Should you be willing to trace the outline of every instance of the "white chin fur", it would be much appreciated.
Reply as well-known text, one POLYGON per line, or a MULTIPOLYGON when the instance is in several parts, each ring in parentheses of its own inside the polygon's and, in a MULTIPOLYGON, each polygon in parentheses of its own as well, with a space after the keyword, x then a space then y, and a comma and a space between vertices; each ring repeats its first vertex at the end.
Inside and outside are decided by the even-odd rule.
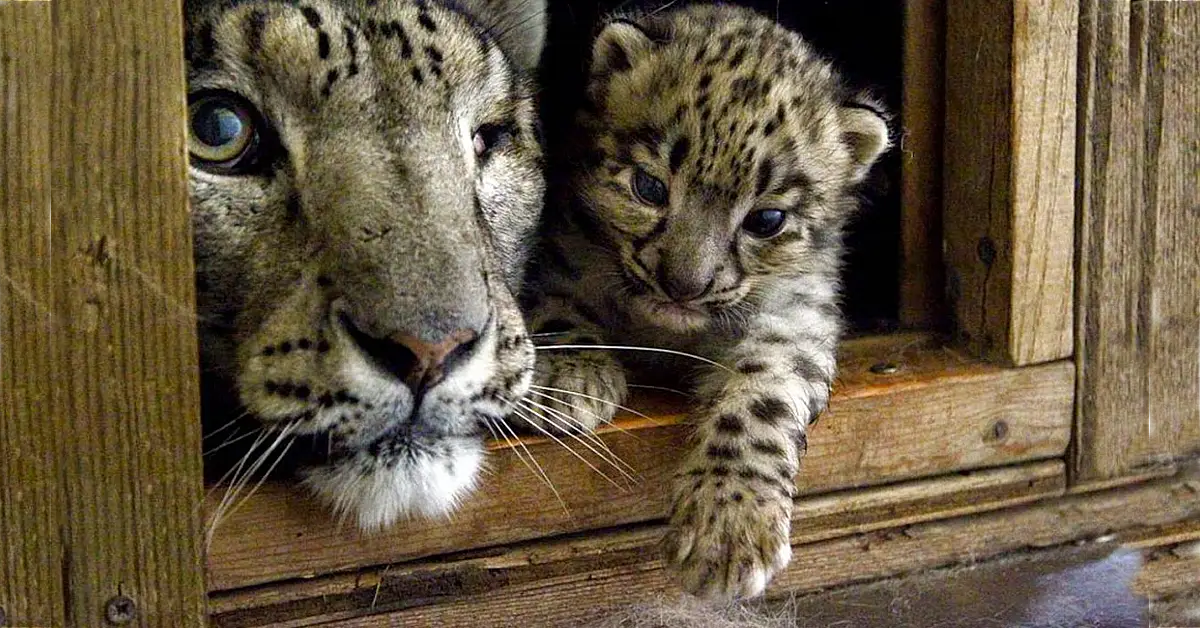
POLYGON ((400 520, 420 516, 435 518, 446 517, 457 508, 463 497, 475 488, 484 453, 482 443, 474 444, 456 443, 450 457, 422 455, 414 459, 402 457, 391 467, 362 461, 362 455, 335 465, 315 468, 307 472, 304 482, 321 500, 330 505, 340 517, 356 519, 359 529, 368 533, 379 531, 400 520))

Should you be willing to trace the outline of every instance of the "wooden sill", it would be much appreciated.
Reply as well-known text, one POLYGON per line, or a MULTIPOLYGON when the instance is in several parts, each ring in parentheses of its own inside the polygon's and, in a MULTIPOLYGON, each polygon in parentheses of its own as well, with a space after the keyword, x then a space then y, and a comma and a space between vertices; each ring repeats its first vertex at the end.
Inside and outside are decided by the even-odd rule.
MULTIPOLYGON (((657 397, 634 400, 633 405, 652 418, 626 417, 599 435, 609 448, 635 469, 636 482, 611 483, 549 439, 528 439, 523 442, 551 478, 561 500, 504 444, 494 444, 488 471, 479 490, 450 521, 410 521, 382 534, 364 537, 348 524, 339 526, 322 507, 296 489, 280 485, 264 486, 218 528, 207 556, 210 593, 287 580, 339 573, 436 555, 654 520, 665 516, 668 484, 685 445, 687 427, 680 422, 684 409, 677 402, 657 397)), ((812 430, 798 488, 804 495, 1063 456, 1070 438, 1075 369, 1069 360, 1011 370, 977 362, 918 333, 854 339, 844 344, 841 371, 830 410, 812 430), (894 374, 877 374, 870 369, 881 362, 900 366, 894 374)), ((215 490, 205 505, 210 515, 221 493, 215 490)), ((594 456, 587 456, 596 467, 618 478, 594 456)))

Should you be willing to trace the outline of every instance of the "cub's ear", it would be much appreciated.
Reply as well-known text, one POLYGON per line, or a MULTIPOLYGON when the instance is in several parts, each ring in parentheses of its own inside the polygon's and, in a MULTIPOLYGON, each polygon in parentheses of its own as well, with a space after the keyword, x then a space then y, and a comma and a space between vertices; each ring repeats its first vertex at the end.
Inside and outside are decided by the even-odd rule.
POLYGON ((595 75, 610 74, 630 69, 657 45, 657 41, 661 39, 649 28, 630 19, 618 18, 608 22, 597 36, 592 49, 591 73, 595 75))
POLYGON ((842 128, 843 140, 850 149, 851 159, 851 183, 858 183, 862 181, 875 163, 891 144, 888 122, 888 115, 882 105, 865 96, 858 96, 842 104, 839 112, 842 128))
POLYGON ((524 73, 533 74, 537 71, 545 44, 548 29, 547 0, 458 0, 457 4, 483 25, 515 66, 524 73))

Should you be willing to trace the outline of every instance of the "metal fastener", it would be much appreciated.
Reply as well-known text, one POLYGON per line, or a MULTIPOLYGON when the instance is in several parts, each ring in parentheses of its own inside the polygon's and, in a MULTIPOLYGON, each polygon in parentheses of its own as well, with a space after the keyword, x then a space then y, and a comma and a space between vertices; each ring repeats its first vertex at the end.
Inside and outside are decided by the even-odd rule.
POLYGON ((998 420, 992 427, 992 435, 995 440, 1001 440, 1005 439, 1009 431, 1009 427, 1005 420, 998 420))
POLYGON ((118 595, 109 599, 106 604, 105 613, 105 617, 108 622, 113 625, 124 625, 132 622, 136 615, 136 605, 132 599, 124 595, 118 595))
POLYGON ((869 370, 873 373, 879 375, 888 375, 897 373, 901 369, 900 365, 893 362, 882 362, 872 365, 869 370))
POLYGON ((0 627, 5 626, 7 622, 6 614, 4 608, 0 606, 0 627))

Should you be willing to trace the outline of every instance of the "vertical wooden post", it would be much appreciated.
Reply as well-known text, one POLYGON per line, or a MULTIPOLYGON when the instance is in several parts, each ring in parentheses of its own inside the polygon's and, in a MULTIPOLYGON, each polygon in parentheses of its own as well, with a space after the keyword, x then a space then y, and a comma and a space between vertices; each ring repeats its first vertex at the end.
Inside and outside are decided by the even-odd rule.
POLYGON ((950 305, 960 340, 975 353, 1007 364, 1025 365, 1069 357, 1073 350, 1074 168, 1078 0, 952 0, 947 3, 944 195, 945 247, 950 305))
POLYGON ((54 295, 58 324, 57 391, 51 420, 63 439, 60 468, 66 508, 63 571, 67 624, 90 627, 133 616, 140 626, 202 626, 205 599, 200 530, 202 479, 194 286, 186 176, 186 109, 181 2, 157 0, 53 0, 54 84, 51 115, 54 295))
POLYGON ((1141 466, 1200 450, 1200 90, 1200 3, 1181 1, 1086 0, 1080 20, 1079 303, 1077 322, 1078 404, 1073 466, 1074 482, 1100 480, 1134 471, 1141 466))
POLYGON ((942 232, 941 178, 942 170, 942 133, 944 117, 945 0, 905 0, 903 70, 901 155, 901 247, 902 257, 899 297, 899 317, 902 325, 917 328, 941 327, 945 317, 944 308, 945 282, 941 242, 942 232))

